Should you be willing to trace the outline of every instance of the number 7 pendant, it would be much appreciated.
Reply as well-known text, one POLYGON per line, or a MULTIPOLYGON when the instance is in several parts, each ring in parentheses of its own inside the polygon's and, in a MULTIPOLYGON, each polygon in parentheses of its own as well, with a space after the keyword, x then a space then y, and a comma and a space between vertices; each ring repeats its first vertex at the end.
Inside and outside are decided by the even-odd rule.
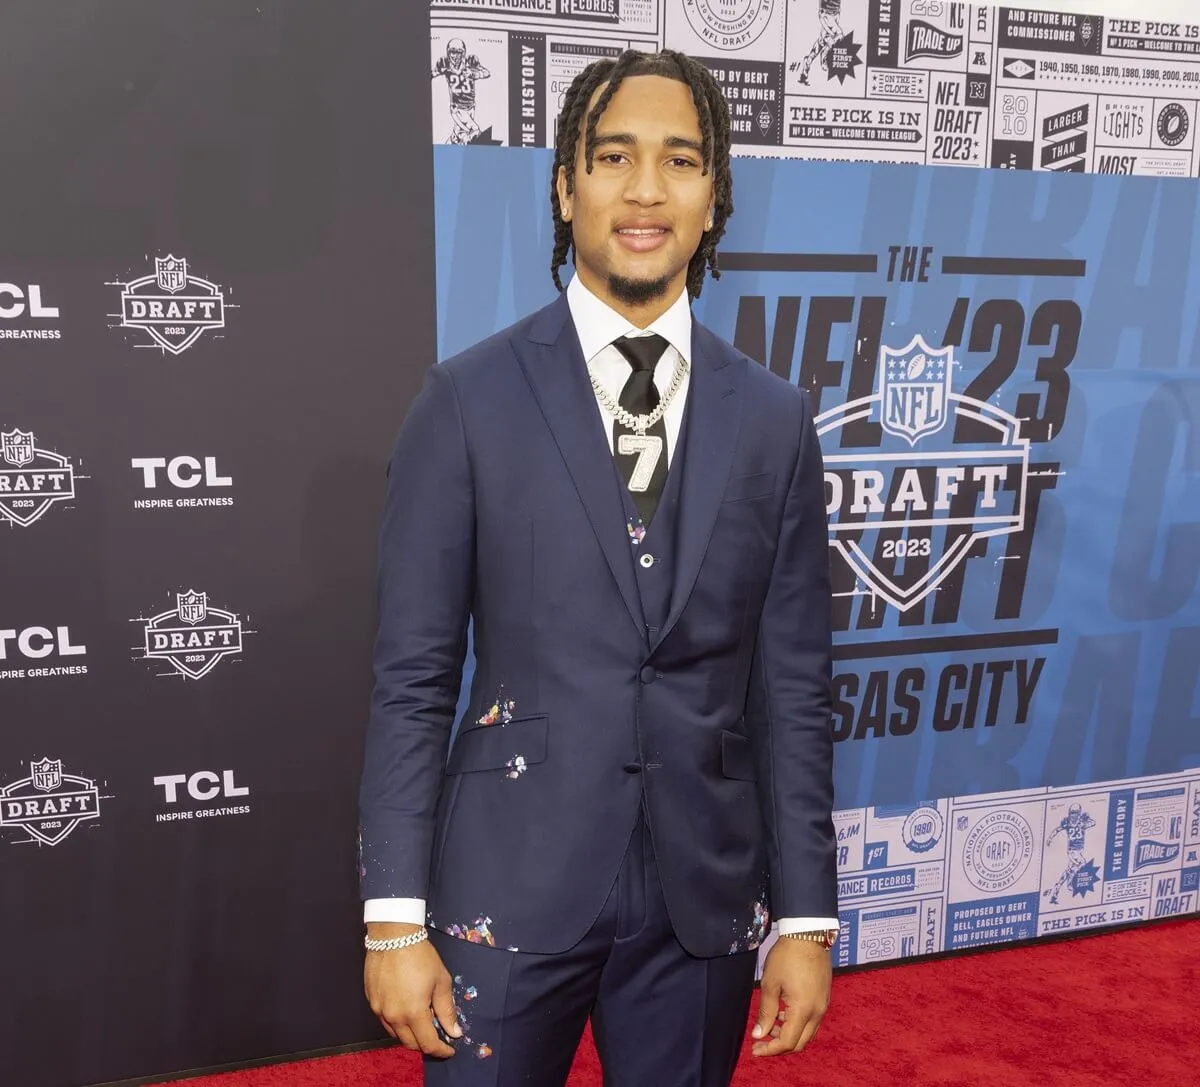
POLYGON ((636 492, 644 492, 648 490, 663 449, 663 439, 656 435, 623 433, 619 435, 617 445, 618 451, 622 456, 638 455, 638 460, 633 471, 628 485, 630 490, 636 492))

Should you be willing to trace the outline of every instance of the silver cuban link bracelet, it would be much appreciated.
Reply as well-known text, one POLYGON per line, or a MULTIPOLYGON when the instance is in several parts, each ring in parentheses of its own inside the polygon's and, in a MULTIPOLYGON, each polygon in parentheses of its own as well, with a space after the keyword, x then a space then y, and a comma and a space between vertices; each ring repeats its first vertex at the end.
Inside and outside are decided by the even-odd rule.
POLYGON ((422 928, 418 931, 405 936, 386 939, 373 939, 369 936, 364 937, 364 945, 367 951, 385 951, 396 950, 413 946, 428 939, 428 928, 422 928))

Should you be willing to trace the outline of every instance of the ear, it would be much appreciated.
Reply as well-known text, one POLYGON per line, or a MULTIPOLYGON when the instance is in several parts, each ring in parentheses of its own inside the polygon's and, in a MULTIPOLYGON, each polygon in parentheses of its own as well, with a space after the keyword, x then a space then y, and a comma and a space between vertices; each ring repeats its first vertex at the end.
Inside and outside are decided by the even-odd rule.
POLYGON ((562 218, 564 222, 570 222, 572 217, 572 195, 570 191, 565 166, 560 165, 555 180, 555 184, 562 218))
POLYGON ((705 231, 706 232, 712 229, 715 221, 715 190, 713 195, 710 199, 709 205, 706 216, 705 231))

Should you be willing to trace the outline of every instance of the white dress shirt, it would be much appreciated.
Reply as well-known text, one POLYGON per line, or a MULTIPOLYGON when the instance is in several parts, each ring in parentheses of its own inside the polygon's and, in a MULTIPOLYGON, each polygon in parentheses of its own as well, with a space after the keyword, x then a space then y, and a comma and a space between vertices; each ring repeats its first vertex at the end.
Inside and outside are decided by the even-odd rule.
MULTIPOLYGON (((654 370, 654 381, 661 397, 670 385, 678 361, 681 357, 687 369, 681 384, 663 416, 667 434, 666 451, 668 467, 679 437, 690 378, 692 335, 692 313, 685 289, 669 309, 646 328, 641 329, 619 314, 593 293, 575 276, 566 289, 567 301, 589 372, 615 403, 631 372, 630 362, 612 345, 618 338, 656 333, 667 341, 668 346, 654 370)), ((367 899, 364 909, 364 922, 399 922, 423 926, 426 918, 426 900, 417 898, 367 899)), ((780 918, 774 923, 779 933, 838 929, 838 918, 780 918)), ((613 418, 596 397, 611 452, 613 445, 613 418)))
MULTIPOLYGON (((620 393, 631 374, 631 364, 613 344, 619 338, 657 333, 669 344, 654 370, 654 381, 661 397, 669 387, 678 361, 681 357, 686 368, 682 383, 663 415, 666 431, 666 453, 668 467, 680 433, 690 378, 692 319, 689 301, 685 290, 666 312, 643 330, 615 311, 583 285, 576 275, 566 288, 567 299, 589 373, 615 402, 619 402, 620 393)), ((613 418, 597 398, 597 405, 611 452, 613 448, 613 418)))

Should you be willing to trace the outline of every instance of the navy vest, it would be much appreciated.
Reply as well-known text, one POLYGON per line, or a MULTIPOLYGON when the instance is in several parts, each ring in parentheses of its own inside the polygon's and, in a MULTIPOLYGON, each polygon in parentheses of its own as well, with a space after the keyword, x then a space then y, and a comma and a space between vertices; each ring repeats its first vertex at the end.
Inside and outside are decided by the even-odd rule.
POLYGON ((615 458, 613 464, 622 498, 630 544, 631 560, 634 565, 648 639, 653 639, 666 621, 670 609, 676 547, 676 538, 687 431, 690 412, 686 406, 679 433, 672 451, 664 490, 650 526, 642 526, 628 488, 617 472, 615 458))

